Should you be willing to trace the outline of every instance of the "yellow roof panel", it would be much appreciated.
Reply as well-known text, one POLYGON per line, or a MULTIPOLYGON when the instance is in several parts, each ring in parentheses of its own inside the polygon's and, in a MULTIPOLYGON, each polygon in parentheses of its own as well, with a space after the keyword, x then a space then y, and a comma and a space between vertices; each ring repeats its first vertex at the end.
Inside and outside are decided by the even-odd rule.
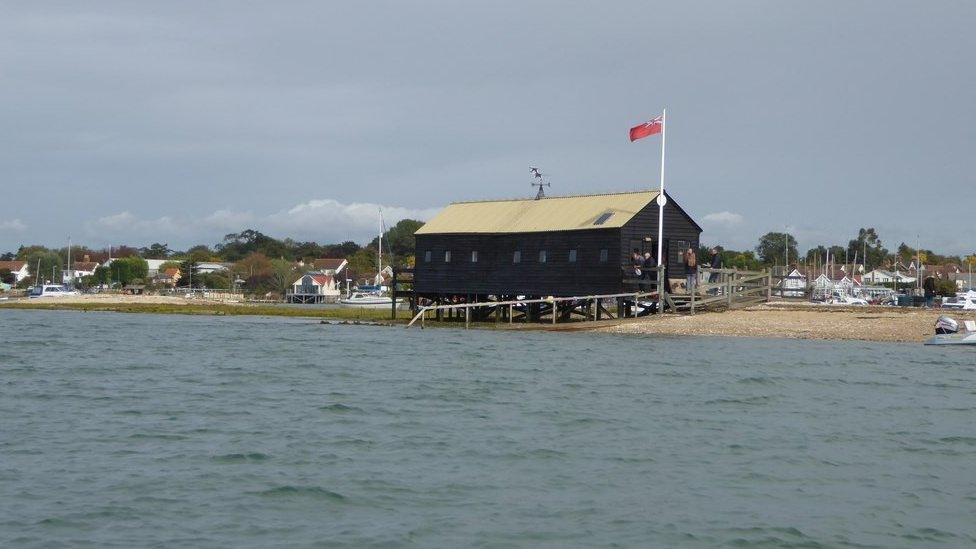
POLYGON ((516 233, 613 228, 619 228, 657 197, 658 190, 623 193, 553 197, 537 199, 506 200, 452 203, 419 229, 415 234, 498 233, 516 233), (605 217, 601 224, 596 222, 605 217))

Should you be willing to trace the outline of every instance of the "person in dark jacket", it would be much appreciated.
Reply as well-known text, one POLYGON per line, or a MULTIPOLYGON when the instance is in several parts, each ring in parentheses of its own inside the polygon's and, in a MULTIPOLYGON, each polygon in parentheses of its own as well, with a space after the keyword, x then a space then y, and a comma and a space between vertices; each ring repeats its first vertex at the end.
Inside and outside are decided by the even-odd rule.
POLYGON ((934 300, 936 292, 935 278, 930 275, 925 278, 923 282, 923 288, 925 300, 926 307, 934 307, 934 300))
MULTIPOLYGON (((720 250, 717 246, 710 249, 710 260, 709 267, 714 270, 709 274, 709 284, 713 284, 719 281, 720 274, 713 271, 721 268, 721 259, 720 250)), ((713 288, 708 291, 714 295, 718 294, 718 288, 713 288)))
POLYGON ((650 287, 650 283, 657 282, 657 276, 656 261, 650 251, 644 253, 644 257, 642 267, 643 278, 647 283, 644 288, 650 287))

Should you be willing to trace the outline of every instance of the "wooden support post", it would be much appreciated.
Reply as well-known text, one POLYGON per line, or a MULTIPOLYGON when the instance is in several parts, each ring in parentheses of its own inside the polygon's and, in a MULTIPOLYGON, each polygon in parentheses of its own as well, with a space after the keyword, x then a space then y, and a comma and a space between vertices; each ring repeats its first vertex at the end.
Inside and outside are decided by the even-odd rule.
POLYGON ((552 324, 555 325, 557 321, 558 311, 558 302, 553 300, 552 305, 552 324))
POLYGON ((695 314, 695 292, 696 294, 694 287, 693 287, 689 289, 690 295, 690 314, 693 315, 695 314))
POLYGON ((513 313, 514 311, 514 306, 513 304, 509 304, 508 309, 508 316, 509 324, 512 324, 514 315, 513 313))
POLYGON ((659 295, 658 302, 658 314, 662 314, 664 312, 665 300, 665 294, 667 286, 667 282, 665 279, 665 270, 663 266, 659 265, 657 268, 657 290, 659 295))
POLYGON ((601 300, 602 299, 598 298, 594 300, 594 302, 596 311, 595 312, 595 317, 597 321, 602 320, 602 315, 601 300))
POLYGON ((470 325, 471 308, 466 303, 465 310, 465 328, 468 329, 470 325))
POLYGON ((767 280, 766 278, 767 285, 767 289, 766 302, 771 301, 772 291, 772 274, 771 270, 767 270, 767 280))
POLYGON ((727 308, 731 309, 733 301, 733 283, 734 277, 731 273, 726 273, 726 284, 727 304, 727 308))

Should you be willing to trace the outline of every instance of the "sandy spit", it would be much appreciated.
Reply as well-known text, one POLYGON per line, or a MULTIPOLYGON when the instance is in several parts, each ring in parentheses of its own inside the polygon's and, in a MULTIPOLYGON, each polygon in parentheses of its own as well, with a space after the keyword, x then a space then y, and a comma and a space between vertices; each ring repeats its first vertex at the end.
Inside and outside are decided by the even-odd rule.
POLYGON ((596 328, 595 331, 628 334, 705 335, 775 338, 854 340, 884 342, 922 342, 932 336, 936 319, 943 314, 959 320, 976 320, 976 311, 950 311, 935 309, 904 309, 869 307, 836 309, 827 307, 813 308, 808 307, 785 309, 781 307, 757 306, 746 309, 690 315, 668 315, 622 320, 612 325, 596 328))

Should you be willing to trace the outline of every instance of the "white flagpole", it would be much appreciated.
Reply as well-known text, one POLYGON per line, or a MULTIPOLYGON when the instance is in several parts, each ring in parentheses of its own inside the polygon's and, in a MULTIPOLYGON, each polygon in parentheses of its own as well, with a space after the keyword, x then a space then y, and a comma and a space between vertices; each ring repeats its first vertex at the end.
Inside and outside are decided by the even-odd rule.
POLYGON ((659 208, 658 246, 657 255, 657 265, 662 266, 663 242, 663 222, 664 218, 663 213, 665 200, 664 196, 665 189, 664 185, 665 167, 665 151, 666 129, 666 107, 662 113, 662 136, 661 159, 660 186, 660 192, 657 201, 659 208))

